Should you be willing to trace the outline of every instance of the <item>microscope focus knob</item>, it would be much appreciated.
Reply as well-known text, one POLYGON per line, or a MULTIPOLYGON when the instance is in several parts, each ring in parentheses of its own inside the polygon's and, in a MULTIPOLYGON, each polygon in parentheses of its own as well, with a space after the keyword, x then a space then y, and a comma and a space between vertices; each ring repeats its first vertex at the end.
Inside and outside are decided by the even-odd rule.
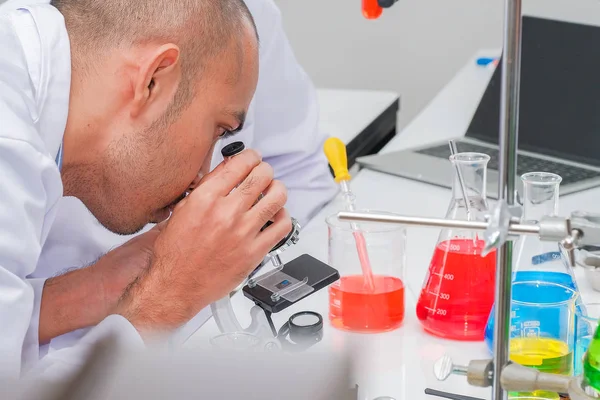
MULTIPOLYGON (((299 241, 299 236, 301 228, 300 224, 295 218, 291 218, 292 224, 292 228, 286 237, 284 238, 271 249, 270 254, 279 254, 289 247, 295 244, 299 241)), ((269 226, 272 222, 268 222, 261 230, 269 226)))

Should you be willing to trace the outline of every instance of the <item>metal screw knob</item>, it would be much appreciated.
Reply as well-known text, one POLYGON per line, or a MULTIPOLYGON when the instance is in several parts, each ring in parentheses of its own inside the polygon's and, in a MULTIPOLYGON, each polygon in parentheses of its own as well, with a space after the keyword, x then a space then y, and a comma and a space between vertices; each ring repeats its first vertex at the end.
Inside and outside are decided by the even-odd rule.
POLYGON ((443 381, 447 379, 451 374, 461 375, 466 376, 468 370, 466 366, 462 366, 454 365, 451 358, 445 355, 434 363, 434 374, 438 380, 443 381))
POLYGON ((487 216, 488 226, 483 235, 485 243, 485 246, 482 255, 484 256, 490 253, 495 248, 501 247, 510 237, 509 230, 511 223, 518 223, 520 219, 521 209, 518 207, 509 207, 505 201, 499 201, 491 214, 487 216))
POLYGON ((503 201, 499 201, 495 208, 493 209, 491 214, 488 219, 488 226, 483 235, 485 242, 485 246, 482 255, 486 255, 496 247, 500 247, 508 235, 508 228, 510 221, 510 216, 507 203, 503 201))
POLYGON ((575 252, 574 252, 578 242, 581 237, 581 232, 576 229, 572 229, 571 222, 568 218, 567 223, 567 229, 570 235, 563 239, 560 244, 567 253, 571 267, 575 267, 576 265, 575 252))

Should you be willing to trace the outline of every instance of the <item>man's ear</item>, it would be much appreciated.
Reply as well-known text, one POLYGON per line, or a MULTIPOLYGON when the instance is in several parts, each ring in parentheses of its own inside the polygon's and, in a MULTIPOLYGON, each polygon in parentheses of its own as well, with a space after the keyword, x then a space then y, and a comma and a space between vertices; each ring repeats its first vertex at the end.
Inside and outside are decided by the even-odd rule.
POLYGON ((131 111, 131 116, 136 118, 150 109, 155 109, 160 113, 166 109, 177 89, 181 79, 181 72, 179 60, 180 52, 179 48, 173 44, 167 44, 161 46, 153 51, 144 61, 140 66, 134 82, 134 96, 131 111))

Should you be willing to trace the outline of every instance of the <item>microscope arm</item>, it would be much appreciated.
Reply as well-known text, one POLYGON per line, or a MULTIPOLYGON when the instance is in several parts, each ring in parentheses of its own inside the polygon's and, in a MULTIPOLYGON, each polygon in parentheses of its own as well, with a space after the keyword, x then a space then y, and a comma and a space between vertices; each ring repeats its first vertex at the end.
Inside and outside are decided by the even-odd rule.
POLYGON ((211 304, 211 308, 212 314, 219 329, 221 333, 234 332, 240 332, 244 330, 241 325, 237 319, 232 307, 229 295, 211 304))

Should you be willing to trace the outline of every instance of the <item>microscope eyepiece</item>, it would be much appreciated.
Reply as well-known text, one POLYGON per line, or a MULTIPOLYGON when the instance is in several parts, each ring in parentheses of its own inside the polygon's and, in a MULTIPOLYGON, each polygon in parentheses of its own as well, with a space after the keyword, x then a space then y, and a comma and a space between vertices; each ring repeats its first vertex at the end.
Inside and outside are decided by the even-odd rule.
POLYGON ((232 157, 242 152, 245 148, 245 147, 244 143, 240 141, 236 141, 236 142, 231 143, 222 148, 221 153, 224 158, 232 157))

